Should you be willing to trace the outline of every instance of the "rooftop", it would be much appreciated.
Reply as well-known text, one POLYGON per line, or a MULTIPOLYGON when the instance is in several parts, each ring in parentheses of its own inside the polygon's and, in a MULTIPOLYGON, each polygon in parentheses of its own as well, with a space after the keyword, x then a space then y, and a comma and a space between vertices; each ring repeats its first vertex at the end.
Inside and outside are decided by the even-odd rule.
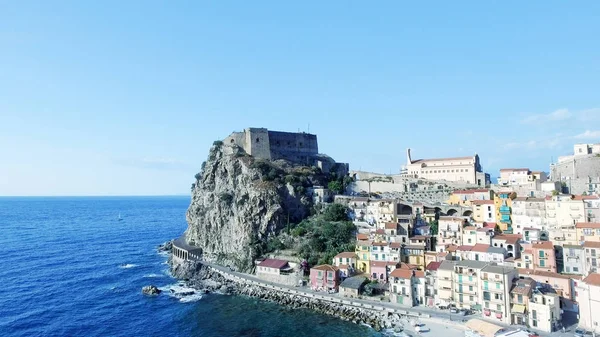
MULTIPOLYGON (((488 252, 488 248, 492 248, 488 245, 479 243, 471 247, 470 251, 477 252, 484 252, 482 253, 488 252)), ((460 250, 462 250, 461 248, 460 250)))
POLYGON ((489 189, 472 189, 468 190, 457 190, 452 193, 454 194, 465 194, 482 193, 489 192, 489 189))
POLYGON ((527 168, 506 168, 504 169, 500 169, 500 172, 504 172, 519 171, 525 171, 529 172, 530 170, 527 168))
POLYGON ((406 279, 410 279, 413 275, 418 278, 420 278, 424 277, 424 273, 423 271, 404 269, 396 269, 390 273, 390 276, 398 278, 406 279))
POLYGON ((495 265, 487 265, 481 270, 488 273, 501 274, 505 275, 515 270, 515 268, 511 267, 495 265))
POLYGON ((576 223, 576 228, 593 228, 595 229, 600 228, 600 223, 595 223, 583 222, 579 222, 581 223, 576 223))
POLYGON ((469 156, 471 157, 458 157, 442 158, 424 159, 411 160, 411 163, 416 163, 432 161, 438 161, 457 160, 471 160, 475 157, 469 156))
POLYGON ((475 205, 479 205, 490 204, 494 204, 494 201, 492 200, 474 200, 470 202, 472 203, 470 204, 475 205))
POLYGON ((583 281, 589 285, 600 286, 600 274, 596 273, 590 273, 583 281))
POLYGON ((355 277, 350 277, 345 279, 340 285, 340 287, 352 289, 360 289, 367 279, 366 277, 362 276, 353 276, 355 277))
POLYGON ((440 267, 441 263, 442 262, 431 262, 427 265, 426 270, 431 271, 435 271, 440 267))
POLYGON ((583 247, 588 248, 600 248, 600 242, 589 241, 584 241, 583 246, 583 247))
POLYGON ((554 246, 552 242, 548 241, 536 241, 532 243, 533 248, 536 249, 554 249, 554 246))
POLYGON ((322 264, 324 265, 319 265, 311 268, 311 269, 327 271, 336 271, 340 269, 338 267, 326 264, 322 264))
POLYGON ((564 275, 557 273, 545 271, 528 269, 519 268, 517 270, 520 276, 530 276, 532 275, 537 276, 541 276, 549 278, 571 279, 581 279, 581 276, 577 275, 564 275))
POLYGON ((288 265, 288 261, 277 259, 265 259, 265 260, 258 264, 258 266, 264 267, 268 268, 281 269, 287 266, 288 265))
POLYGON ((385 223, 385 229, 397 229, 397 223, 392 222, 390 223, 385 223))
POLYGON ((335 258, 357 258, 357 255, 353 252, 343 252, 336 255, 335 258))

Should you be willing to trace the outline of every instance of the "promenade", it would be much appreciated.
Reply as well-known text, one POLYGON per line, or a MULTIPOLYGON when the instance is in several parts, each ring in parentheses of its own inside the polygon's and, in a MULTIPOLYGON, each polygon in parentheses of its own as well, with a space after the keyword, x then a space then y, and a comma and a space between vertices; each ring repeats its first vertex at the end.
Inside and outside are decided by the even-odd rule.
MULTIPOLYGON (((464 331, 464 322, 473 318, 486 319, 480 315, 474 315, 464 316, 461 314, 453 314, 448 311, 425 307, 416 307, 406 308, 388 302, 370 301, 369 300, 340 297, 338 293, 330 294, 323 292, 318 292, 306 287, 292 287, 271 282, 261 279, 253 275, 233 271, 228 268, 213 263, 203 262, 204 264, 225 277, 233 280, 291 294, 308 297, 341 304, 353 306, 370 310, 383 310, 407 317, 404 325, 408 328, 412 320, 431 326, 442 327, 445 329, 464 331)), ((538 332, 540 336, 555 337, 573 337, 574 327, 569 327, 565 333, 561 331, 550 333, 542 332, 538 332)), ((508 329, 525 328, 513 325, 508 325, 493 321, 489 321, 495 324, 502 326, 508 329)), ((442 332, 432 330, 432 332, 442 332)))

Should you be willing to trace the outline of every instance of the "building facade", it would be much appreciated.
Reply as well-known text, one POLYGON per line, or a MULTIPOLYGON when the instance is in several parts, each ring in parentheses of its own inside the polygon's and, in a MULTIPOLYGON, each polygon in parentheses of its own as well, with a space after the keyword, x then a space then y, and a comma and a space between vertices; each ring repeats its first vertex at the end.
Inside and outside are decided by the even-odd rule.
POLYGON ((514 222, 513 229, 515 234, 523 234, 525 228, 530 228, 539 229, 543 239, 547 240, 546 210, 544 198, 522 197, 516 197, 512 203, 512 218, 514 222))
POLYGON ((401 169, 401 173, 420 178, 435 180, 443 180, 457 182, 462 182, 479 186, 486 186, 486 180, 489 180, 489 175, 483 173, 478 154, 468 157, 445 158, 435 159, 424 159, 412 160, 410 149, 407 149, 407 165, 401 169))

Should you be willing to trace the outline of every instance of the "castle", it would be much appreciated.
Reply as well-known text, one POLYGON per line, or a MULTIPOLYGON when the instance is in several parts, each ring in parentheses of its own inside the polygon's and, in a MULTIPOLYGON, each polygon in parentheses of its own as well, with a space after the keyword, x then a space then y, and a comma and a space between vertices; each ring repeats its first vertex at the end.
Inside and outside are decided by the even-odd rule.
POLYGON ((331 157, 318 153, 318 144, 316 135, 303 132, 294 133, 290 132, 271 131, 265 128, 247 128, 241 132, 234 132, 222 141, 226 144, 237 145, 244 149, 245 152, 254 157, 273 161, 276 160, 286 160, 294 164, 319 167, 324 172, 329 172, 334 171, 339 174, 346 175, 349 168, 347 163, 336 163, 331 157))

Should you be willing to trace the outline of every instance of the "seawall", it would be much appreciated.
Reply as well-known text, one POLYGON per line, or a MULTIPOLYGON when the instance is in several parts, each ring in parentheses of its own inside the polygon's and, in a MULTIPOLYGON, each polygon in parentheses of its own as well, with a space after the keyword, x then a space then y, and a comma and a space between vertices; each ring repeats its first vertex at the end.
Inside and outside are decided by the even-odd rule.
POLYGON ((249 296, 276 303, 295 309, 302 308, 329 315, 358 324, 366 324, 377 330, 388 328, 401 329, 412 319, 428 318, 429 315, 400 309, 385 307, 376 303, 369 304, 326 294, 320 294, 293 288, 271 284, 240 275, 233 272, 228 272, 221 267, 204 264, 198 261, 176 261, 172 266, 172 270, 175 277, 186 279, 190 286, 207 291, 249 296))

